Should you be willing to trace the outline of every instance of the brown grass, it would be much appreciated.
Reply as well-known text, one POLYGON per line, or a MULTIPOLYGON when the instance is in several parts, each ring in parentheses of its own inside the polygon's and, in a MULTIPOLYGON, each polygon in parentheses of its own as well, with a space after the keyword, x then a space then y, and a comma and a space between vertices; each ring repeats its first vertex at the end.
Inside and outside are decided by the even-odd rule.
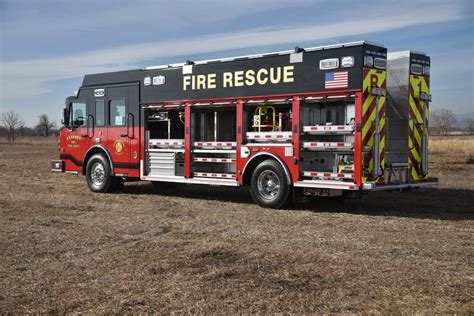
POLYGON ((0 144, 0 313, 46 312, 51 313, 80 312, 90 313, 156 311, 162 313, 206 312, 325 313, 470 313, 474 312, 474 260, 473 229, 474 165, 466 164, 465 140, 432 139, 430 146, 436 150, 430 158, 431 173, 442 180, 440 187, 405 193, 375 193, 355 201, 317 199, 289 210, 275 211, 260 208, 254 205, 245 189, 186 186, 157 195, 148 183, 127 183, 123 194, 92 194, 86 187, 84 177, 49 173, 49 159, 57 157, 56 141, 28 141, 14 145, 0 144), (455 146, 435 152, 444 146, 455 146), (462 144, 460 149, 452 144, 462 144))
POLYGON ((468 157, 470 156, 474 156, 474 136, 454 137, 447 137, 431 136, 429 143, 429 152, 433 154, 443 154, 464 156, 468 157))

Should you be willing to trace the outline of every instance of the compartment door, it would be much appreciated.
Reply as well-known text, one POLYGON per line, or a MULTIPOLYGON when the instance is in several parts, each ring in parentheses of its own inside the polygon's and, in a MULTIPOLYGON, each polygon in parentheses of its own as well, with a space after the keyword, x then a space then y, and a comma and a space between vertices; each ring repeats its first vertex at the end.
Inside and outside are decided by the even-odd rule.
POLYGON ((362 101, 362 146, 363 150, 362 159, 363 168, 362 175, 362 183, 383 181, 383 171, 385 168, 385 133, 386 129, 385 122, 385 109, 386 99, 384 95, 374 95, 375 89, 386 89, 386 71, 368 68, 364 68, 363 75, 364 73, 362 101))
POLYGON ((409 128, 408 133, 409 157, 408 161, 411 166, 411 178, 414 180, 426 179, 428 177, 427 170, 427 157, 428 135, 428 122, 429 110, 428 101, 423 100, 423 95, 429 95, 429 79, 423 76, 410 74, 409 112, 408 125, 409 128))

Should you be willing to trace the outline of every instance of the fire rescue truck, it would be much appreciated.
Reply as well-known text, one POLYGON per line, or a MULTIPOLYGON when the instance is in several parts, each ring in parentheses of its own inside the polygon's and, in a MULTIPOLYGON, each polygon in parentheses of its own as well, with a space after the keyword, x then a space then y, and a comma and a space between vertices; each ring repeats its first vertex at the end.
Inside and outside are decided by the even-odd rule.
POLYGON ((252 197, 261 207, 282 208, 299 192, 305 195, 358 197, 367 191, 408 189, 436 184, 436 180, 428 177, 427 162, 429 83, 430 58, 423 53, 409 52, 389 54, 383 45, 366 42, 349 43, 246 56, 149 67, 145 69, 86 75, 76 95, 67 98, 59 144, 60 160, 52 161, 52 171, 85 175, 88 186, 93 192, 112 192, 122 188, 124 181, 147 180, 159 188, 171 183, 205 184, 223 186, 249 186, 252 197))

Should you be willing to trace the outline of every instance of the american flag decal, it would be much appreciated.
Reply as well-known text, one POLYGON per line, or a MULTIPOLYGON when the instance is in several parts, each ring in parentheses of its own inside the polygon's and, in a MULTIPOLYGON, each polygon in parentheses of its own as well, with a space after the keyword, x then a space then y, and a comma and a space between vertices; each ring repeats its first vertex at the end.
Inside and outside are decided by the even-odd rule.
POLYGON ((347 70, 342 72, 329 72, 325 74, 325 89, 340 88, 347 88, 348 86, 348 74, 347 70))

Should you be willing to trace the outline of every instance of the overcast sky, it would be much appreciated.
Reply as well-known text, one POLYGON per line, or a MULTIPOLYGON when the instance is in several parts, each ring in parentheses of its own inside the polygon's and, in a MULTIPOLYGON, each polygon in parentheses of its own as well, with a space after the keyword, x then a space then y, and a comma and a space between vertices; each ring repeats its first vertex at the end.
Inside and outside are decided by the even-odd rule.
POLYGON ((410 49, 428 52, 432 59, 431 75, 432 109, 443 107, 448 108, 459 114, 473 112, 474 68, 474 35, 473 30, 474 0, 435 0, 427 1, 405 0, 390 1, 282 0, 202 0, 198 1, 94 0, 55 1, 49 0, 0 0, 0 112, 14 110, 20 113, 29 127, 35 125, 41 113, 46 113, 57 122, 66 97, 73 94, 80 85, 84 74, 138 68, 154 65, 249 54, 270 51, 291 49, 296 46, 305 47, 364 40, 385 44, 390 52, 410 49))

